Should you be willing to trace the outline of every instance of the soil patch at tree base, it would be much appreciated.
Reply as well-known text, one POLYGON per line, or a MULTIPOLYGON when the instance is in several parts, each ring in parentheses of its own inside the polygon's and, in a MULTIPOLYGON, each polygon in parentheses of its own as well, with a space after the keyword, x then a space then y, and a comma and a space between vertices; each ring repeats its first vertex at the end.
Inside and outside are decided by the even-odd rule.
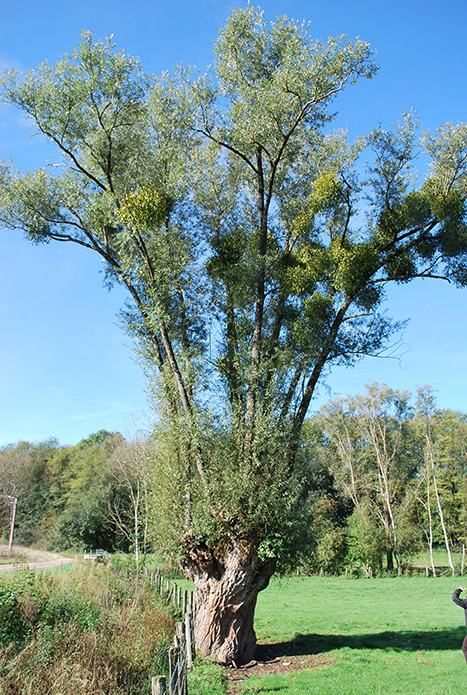
POLYGON ((307 669, 311 669, 326 666, 334 661, 325 655, 309 653, 309 648, 307 649, 308 653, 301 653, 302 645, 297 644, 295 649, 289 650, 293 653, 284 653, 284 645, 278 644, 262 644, 257 646, 256 659, 238 668, 226 668, 226 695, 236 695, 241 692, 241 685, 247 679, 254 676, 280 675, 307 669))

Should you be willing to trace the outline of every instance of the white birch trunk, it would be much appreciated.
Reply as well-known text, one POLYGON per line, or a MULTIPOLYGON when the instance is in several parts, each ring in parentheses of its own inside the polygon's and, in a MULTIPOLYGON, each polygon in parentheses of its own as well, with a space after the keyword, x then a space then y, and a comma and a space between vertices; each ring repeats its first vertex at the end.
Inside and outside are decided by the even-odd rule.
POLYGON ((452 558, 449 541, 440 498, 438 489, 435 464, 431 444, 427 435, 427 452, 430 460, 432 476, 439 517, 441 524, 448 558, 448 562, 451 570, 452 576, 455 576, 455 570, 452 558))

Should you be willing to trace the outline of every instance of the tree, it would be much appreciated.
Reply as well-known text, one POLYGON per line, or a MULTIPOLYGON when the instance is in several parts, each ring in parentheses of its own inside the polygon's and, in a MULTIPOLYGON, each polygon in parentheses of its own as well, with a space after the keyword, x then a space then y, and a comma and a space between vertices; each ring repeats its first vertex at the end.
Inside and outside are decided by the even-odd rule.
POLYGON ((117 530, 109 511, 109 507, 125 505, 128 513, 132 507, 122 489, 122 482, 116 483, 110 469, 110 462, 118 448, 123 446, 123 438, 118 434, 102 430, 82 440, 76 446, 61 448, 48 462, 50 485, 47 515, 42 524, 47 531, 48 542, 56 547, 73 547, 83 550, 93 548, 103 548, 107 550, 127 549, 128 545, 118 528, 117 530))
POLYGON ((440 466, 445 473, 444 487, 447 493, 449 504, 447 511, 449 512, 448 517, 450 536, 454 544, 465 549, 467 539, 467 414, 458 411, 442 410, 438 415, 438 440, 439 462, 440 466))
POLYGON ((304 558, 304 566, 308 571, 321 573, 338 574, 347 569, 346 563, 348 547, 347 538, 347 520, 353 509, 352 502, 339 488, 339 482, 333 474, 329 462, 334 452, 330 451, 329 441, 319 421, 319 417, 314 416, 305 420, 302 432, 302 449, 308 465, 307 471, 308 501, 310 521, 307 553, 304 558))
POLYGON ((81 45, 54 65, 44 64, 21 80, 11 71, 4 78, 3 99, 26 113, 61 154, 60 167, 23 174, 3 166, 0 217, 6 227, 23 230, 32 242, 73 242, 97 252, 106 263, 108 282, 122 283, 131 298, 124 314, 128 330, 138 339, 150 372, 157 372, 157 396, 160 404, 159 459, 155 464, 155 493, 161 493, 153 512, 167 533, 158 535, 195 583, 198 600, 196 639, 199 651, 231 664, 251 659, 255 644, 253 617, 257 595, 276 570, 292 565, 302 544, 307 493, 306 470, 300 448, 300 432, 318 381, 332 364, 353 364, 360 356, 379 352, 397 326, 378 312, 387 282, 406 282, 416 277, 443 277, 464 285, 466 278, 465 182, 467 127, 447 125, 422 141, 433 166, 425 183, 416 190, 410 171, 416 152, 416 121, 411 114, 391 133, 379 127, 366 138, 349 145, 343 132, 330 132, 331 103, 346 86, 376 73, 368 44, 343 38, 313 41, 306 26, 282 17, 269 26, 258 9, 250 6, 232 13, 217 42, 215 71, 201 76, 183 68, 176 75, 146 78, 136 60, 85 33, 81 45), (372 164, 363 176, 359 160, 366 145, 372 153, 372 164), (356 212, 362 204, 366 218, 356 212))
POLYGON ((148 487, 150 449, 146 440, 140 435, 136 435, 131 441, 124 441, 115 450, 108 464, 111 477, 115 480, 115 486, 123 492, 119 495, 115 495, 108 505, 110 517, 118 530, 128 541, 130 548, 134 550, 136 568, 138 569, 140 561, 140 553, 146 554, 148 547, 149 506, 148 487))
POLYGON ((21 441, 14 445, 9 445, 0 451, 0 492, 4 495, 12 495, 18 497, 18 511, 16 519, 16 525, 15 539, 17 543, 26 545, 36 543, 41 540, 41 527, 47 512, 50 495, 50 472, 48 466, 49 461, 59 448, 58 440, 51 438, 42 442, 34 444, 29 442, 21 441))
POLYGON ((421 502, 426 514, 427 529, 424 531, 428 541, 433 575, 437 575, 433 558, 433 547, 435 543, 444 543, 448 557, 448 561, 453 577, 456 572, 450 548, 453 544, 465 546, 466 531, 465 520, 465 508, 466 478, 465 474, 467 447, 467 423, 465 414, 451 411, 437 409, 433 390, 427 387, 419 389, 417 395, 417 412, 416 425, 424 460, 423 476, 425 480, 425 499, 421 502), (436 516, 439 520, 439 527, 433 522, 436 516))
POLYGON ((420 464, 417 454, 417 447, 411 424, 413 412, 409 393, 391 389, 385 384, 367 384, 366 393, 334 400, 322 407, 317 420, 328 440, 328 464, 338 488, 354 504, 354 517, 352 525, 359 550, 357 554, 370 570, 375 561, 382 567, 382 553, 386 554, 388 570, 394 570, 393 557, 397 559, 398 574, 403 572, 403 551, 410 550, 411 540, 409 517, 422 481, 419 475, 420 464), (365 557, 365 543, 369 550, 369 556, 365 557), (374 533, 368 533, 371 523, 374 528, 374 533), (379 536, 381 543, 374 543, 379 536))

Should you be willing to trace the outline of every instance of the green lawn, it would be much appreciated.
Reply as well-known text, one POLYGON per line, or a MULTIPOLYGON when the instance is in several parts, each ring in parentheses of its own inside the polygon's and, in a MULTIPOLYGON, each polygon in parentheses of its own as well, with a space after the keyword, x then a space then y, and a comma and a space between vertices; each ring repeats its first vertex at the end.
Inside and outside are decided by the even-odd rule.
POLYGON ((452 591, 463 579, 448 577, 436 578, 406 578, 359 580, 336 578, 298 577, 291 579, 274 581, 259 597, 255 624, 259 642, 279 642, 283 655, 292 654, 299 648, 302 652, 324 656, 328 664, 310 670, 261 678, 253 677, 243 684, 243 693, 272 693, 282 695, 302 695, 315 693, 321 695, 370 695, 378 693, 411 695, 417 693, 437 695, 462 693, 466 691, 467 670, 461 648, 465 630, 463 611, 451 601, 452 591))

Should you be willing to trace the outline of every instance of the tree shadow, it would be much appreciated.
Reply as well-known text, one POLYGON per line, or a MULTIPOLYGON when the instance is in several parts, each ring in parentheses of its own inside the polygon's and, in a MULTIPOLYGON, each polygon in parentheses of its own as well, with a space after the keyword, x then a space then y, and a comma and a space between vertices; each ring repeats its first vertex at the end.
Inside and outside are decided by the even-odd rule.
POLYGON ((387 631, 376 633, 349 635, 317 634, 297 634, 294 639, 286 642, 266 644, 257 644, 255 658, 262 663, 282 657, 319 654, 343 648, 406 651, 460 650, 466 633, 464 628, 449 629, 428 631, 387 631))

